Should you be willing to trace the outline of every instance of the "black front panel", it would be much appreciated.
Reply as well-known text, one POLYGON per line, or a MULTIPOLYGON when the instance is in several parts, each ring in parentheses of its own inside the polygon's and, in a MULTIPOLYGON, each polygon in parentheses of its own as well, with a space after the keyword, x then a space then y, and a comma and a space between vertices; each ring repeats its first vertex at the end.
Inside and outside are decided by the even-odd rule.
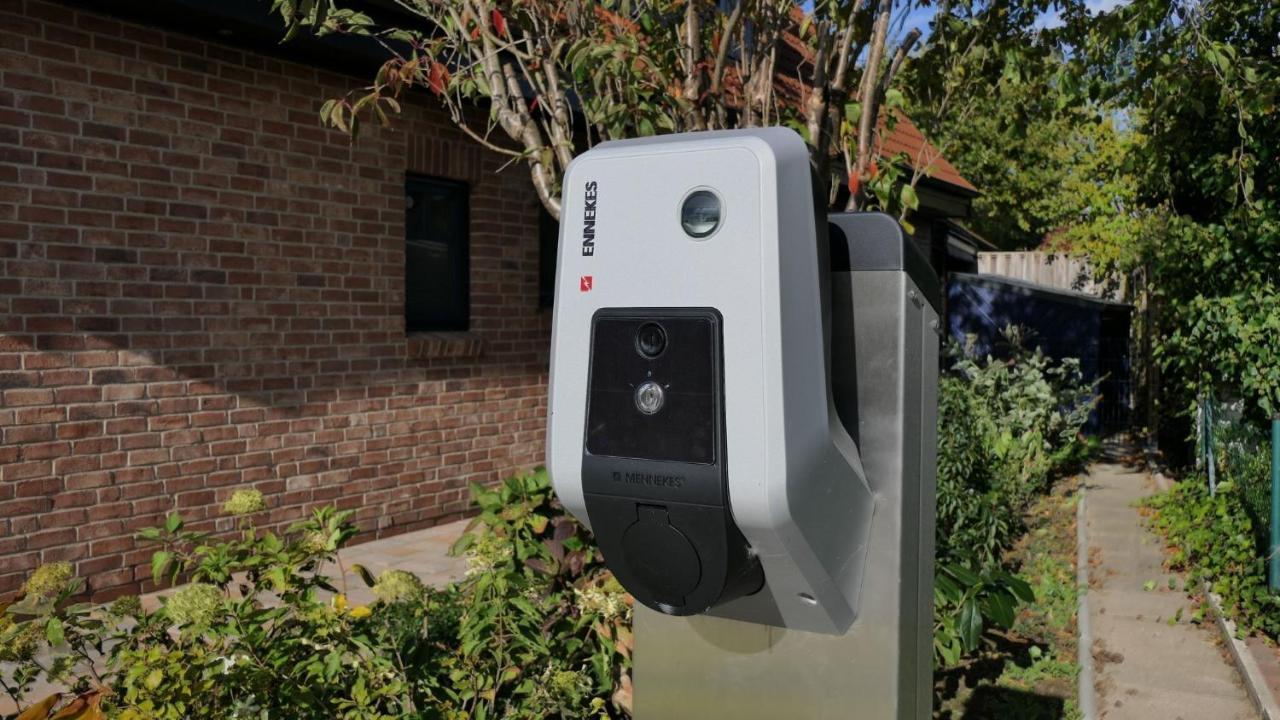
POLYGON ((586 450, 593 455, 702 464, 715 463, 718 424, 719 364, 718 318, 709 313, 703 315, 618 317, 596 316, 593 333, 586 438, 586 450), (637 408, 636 393, 645 382, 655 382, 661 389, 661 407, 651 414, 637 408), (665 334, 665 342, 644 348, 651 352, 661 346, 655 357, 647 357, 638 346, 641 328, 665 334))
POLYGON ((722 367, 722 318, 716 310, 702 308, 615 308, 599 310, 593 319, 582 478, 587 510, 606 561, 624 586, 642 603, 664 612, 681 615, 702 612, 715 605, 759 589, 763 582, 760 567, 733 521, 728 504, 722 367))

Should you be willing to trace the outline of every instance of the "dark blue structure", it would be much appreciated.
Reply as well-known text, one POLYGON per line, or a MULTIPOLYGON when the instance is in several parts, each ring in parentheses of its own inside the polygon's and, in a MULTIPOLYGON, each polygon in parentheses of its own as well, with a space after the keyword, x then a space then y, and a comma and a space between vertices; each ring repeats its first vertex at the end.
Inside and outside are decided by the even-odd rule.
POLYGON ((1101 398, 1085 429, 1092 434, 1109 434, 1127 428, 1130 405, 1129 333, 1132 306, 1000 276, 953 273, 948 276, 946 293, 949 335, 979 355, 999 355, 1003 329, 1011 324, 1029 329, 1028 344, 1057 359, 1072 357, 1080 359, 1082 373, 1087 381, 1102 379, 1099 388, 1101 398))

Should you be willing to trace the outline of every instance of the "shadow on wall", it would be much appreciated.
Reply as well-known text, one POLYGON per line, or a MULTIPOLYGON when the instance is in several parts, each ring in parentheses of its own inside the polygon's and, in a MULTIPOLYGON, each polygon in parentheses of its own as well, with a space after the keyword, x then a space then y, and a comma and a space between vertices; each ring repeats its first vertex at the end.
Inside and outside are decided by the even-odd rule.
POLYGON ((538 217, 528 174, 464 137, 431 99, 409 100, 392 128, 368 127, 356 141, 320 126, 316 115, 324 98, 340 96, 360 81, 248 49, 119 20, 88 9, 35 1, 0 7, 0 277, 0 594, 15 588, 37 563, 71 560, 99 598, 135 589, 150 557, 133 536, 176 508, 202 529, 228 529, 217 510, 235 486, 258 486, 269 500, 262 524, 280 528, 324 502, 354 509, 365 533, 379 535, 427 526, 464 512, 467 481, 488 481, 543 462, 549 314, 538 309, 538 217), (462 338, 406 339, 404 332, 405 182, 409 173, 465 182, 469 192, 470 332, 462 338))
POLYGON ((17 587, 25 573, 41 562, 76 560, 95 593, 128 586, 150 551, 135 549, 132 534, 177 509, 199 530, 230 530, 229 520, 218 521, 218 508, 232 489, 251 485, 264 491, 270 508, 263 524, 282 527, 323 503, 356 510, 360 526, 373 536, 414 529, 459 516, 465 509, 466 482, 486 482, 541 461, 544 439, 547 319, 538 316, 513 333, 499 328, 461 342, 403 338, 397 304, 324 304, 325 284, 368 279, 352 275, 281 273, 267 285, 234 284, 234 272, 142 265, 145 253, 122 249, 112 264, 102 249, 23 245, 24 255, 57 254, 56 268, 91 267, 103 278, 70 286, 89 293, 98 282, 104 295, 63 298, 11 297, 9 317, 33 332, 0 335, 0 423, 5 437, 0 449, 0 530, 0 593, 17 587), (278 296, 267 302, 238 300, 245 294, 278 296), (175 282, 185 276, 206 282, 175 282))

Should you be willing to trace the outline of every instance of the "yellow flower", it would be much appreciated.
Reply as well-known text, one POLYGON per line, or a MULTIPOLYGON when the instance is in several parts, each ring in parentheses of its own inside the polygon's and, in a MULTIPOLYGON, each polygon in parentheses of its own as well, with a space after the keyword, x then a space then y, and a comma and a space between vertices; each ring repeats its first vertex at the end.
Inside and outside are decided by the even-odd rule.
POLYGON ((13 625, 0 634, 0 662, 29 662, 36 654, 40 647, 43 634, 34 622, 17 625, 13 625))
POLYGON ((224 597, 223 593, 217 586, 201 583, 193 583, 177 590, 166 602, 164 607, 170 619, 179 626, 192 625, 210 625, 222 614, 224 597))
POLYGON ((236 490, 222 508, 227 514, 239 516, 260 512, 267 507, 262 493, 255 489, 236 490))
POLYGON ((348 602, 345 594, 337 594, 332 600, 331 604, 334 610, 340 614, 347 610, 348 602))
POLYGON ((43 565, 37 568, 22 587, 26 595, 43 598, 49 598, 54 596, 63 589, 73 574, 72 567, 69 562, 56 562, 51 564, 43 565))
POLYGON ((368 606, 362 605, 351 609, 348 614, 355 619, 361 619, 369 617, 372 613, 371 609, 368 606))
POLYGON ((387 570, 380 574, 371 591, 383 602, 392 603, 399 601, 415 601, 420 599, 426 590, 417 576, 409 572, 401 570, 387 570))
POLYGON ((301 542, 301 546, 306 553, 310 555, 324 555, 330 552, 328 536, 326 533, 319 531, 311 531, 304 536, 301 542))

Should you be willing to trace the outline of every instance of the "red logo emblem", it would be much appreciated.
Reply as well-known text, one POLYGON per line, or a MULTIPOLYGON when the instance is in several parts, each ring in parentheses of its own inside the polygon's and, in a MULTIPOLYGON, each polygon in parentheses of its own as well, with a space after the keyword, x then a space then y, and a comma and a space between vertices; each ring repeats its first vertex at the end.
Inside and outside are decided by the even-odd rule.
POLYGON ((589 275, 580 276, 580 291, 585 293, 591 291, 593 287, 593 276, 589 275))

